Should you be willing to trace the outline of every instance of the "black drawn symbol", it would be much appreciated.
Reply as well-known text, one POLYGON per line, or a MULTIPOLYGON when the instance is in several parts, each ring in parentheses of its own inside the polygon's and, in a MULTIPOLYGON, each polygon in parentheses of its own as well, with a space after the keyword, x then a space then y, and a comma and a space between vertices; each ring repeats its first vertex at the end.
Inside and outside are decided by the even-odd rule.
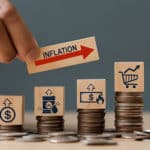
POLYGON ((133 72, 136 72, 140 67, 140 65, 138 65, 134 68, 128 68, 124 71, 123 72, 121 71, 118 72, 121 74, 123 83, 126 87, 127 88, 129 88, 129 86, 133 86, 131 87, 136 88, 137 84, 138 85, 135 81, 137 81, 139 77, 138 75, 133 72), (133 73, 128 73, 129 71, 133 73))
POLYGON ((47 96, 49 96, 53 94, 51 90, 49 89, 45 92, 47 96))
POLYGON ((90 83, 87 88, 89 92, 92 92, 95 88, 95 86, 91 83, 90 83))
POLYGON ((91 92, 89 95, 89 101, 93 101, 94 100, 94 96, 91 92))
POLYGON ((87 86, 86 90, 87 88, 88 92, 86 91, 80 92, 80 102, 83 103, 92 103, 103 104, 104 102, 103 93, 101 92, 95 91, 95 86, 91 83, 87 86))
POLYGON ((8 123, 12 122, 15 118, 16 117, 16 113, 14 109, 13 108, 12 106, 11 108, 12 102, 8 99, 9 98, 5 99, 4 104, 3 102, 4 106, 1 110, 0 116, 2 121, 8 123))
POLYGON ((58 108, 56 107, 60 104, 57 100, 56 102, 56 98, 53 94, 53 93, 51 89, 49 89, 44 93, 47 95, 42 97, 43 103, 43 113, 48 113, 46 114, 51 113, 57 113, 58 112, 58 108))
POLYGON ((103 105, 104 102, 104 99, 101 95, 100 93, 96 99, 97 104, 99 104, 101 101, 103 105))

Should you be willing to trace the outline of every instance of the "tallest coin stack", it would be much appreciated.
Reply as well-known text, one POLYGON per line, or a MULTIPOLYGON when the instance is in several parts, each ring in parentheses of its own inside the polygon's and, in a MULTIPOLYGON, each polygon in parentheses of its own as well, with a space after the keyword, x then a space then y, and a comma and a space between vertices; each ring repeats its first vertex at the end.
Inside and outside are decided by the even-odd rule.
POLYGON ((120 132, 132 132, 136 130, 137 131, 142 131, 143 129, 143 111, 144 103, 143 99, 144 85, 144 63, 142 62, 116 62, 115 65, 115 119, 115 126, 117 131, 120 132))

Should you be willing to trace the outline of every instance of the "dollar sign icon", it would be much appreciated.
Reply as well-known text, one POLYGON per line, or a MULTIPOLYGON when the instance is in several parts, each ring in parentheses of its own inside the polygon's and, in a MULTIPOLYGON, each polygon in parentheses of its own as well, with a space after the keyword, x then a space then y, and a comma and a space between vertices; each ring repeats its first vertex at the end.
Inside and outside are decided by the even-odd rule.
POLYGON ((5 116, 4 116, 6 120, 10 120, 11 116, 11 112, 8 110, 5 111, 5 116))
POLYGON ((16 115, 16 114, 13 108, 11 107, 4 107, 3 109, 2 107, 1 114, 0 116, 2 121, 7 123, 11 122, 15 119, 16 115))
POLYGON ((91 92, 89 95, 89 101, 93 101, 94 100, 94 96, 91 92))

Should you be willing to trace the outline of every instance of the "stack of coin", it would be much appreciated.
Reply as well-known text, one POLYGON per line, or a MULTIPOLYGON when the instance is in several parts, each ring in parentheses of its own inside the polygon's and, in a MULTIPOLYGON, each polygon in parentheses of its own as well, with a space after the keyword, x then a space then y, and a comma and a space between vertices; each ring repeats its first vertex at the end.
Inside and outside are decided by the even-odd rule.
POLYGON ((46 134, 50 132, 52 132, 63 131, 64 129, 64 121, 63 116, 38 116, 36 117, 37 121, 37 129, 38 133, 42 134, 46 134))
POLYGON ((143 102, 142 93, 136 92, 116 92, 115 99, 116 99, 115 108, 115 116, 116 118, 115 122, 116 130, 119 132, 132 132, 136 130, 138 131, 142 131, 143 129, 143 116, 142 112, 144 104, 143 102))
POLYGON ((2 126, 1 124, 0 128, 0 132, 23 132, 24 130, 22 125, 16 125, 6 126, 2 126))
POLYGON ((99 134, 103 132, 104 131, 105 123, 105 110, 103 109, 78 109, 78 131, 79 135, 92 134, 99 134))

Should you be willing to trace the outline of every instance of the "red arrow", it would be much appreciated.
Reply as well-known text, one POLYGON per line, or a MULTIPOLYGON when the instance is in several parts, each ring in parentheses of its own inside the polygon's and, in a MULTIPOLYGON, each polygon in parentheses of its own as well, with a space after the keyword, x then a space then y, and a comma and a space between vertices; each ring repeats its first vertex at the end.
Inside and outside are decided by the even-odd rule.
POLYGON ((93 52, 94 49, 87 47, 81 45, 81 50, 80 50, 70 53, 62 55, 49 58, 45 59, 37 60, 35 62, 36 67, 37 66, 49 63, 58 61, 74 57, 81 56, 82 54, 84 60, 89 54, 93 52))

